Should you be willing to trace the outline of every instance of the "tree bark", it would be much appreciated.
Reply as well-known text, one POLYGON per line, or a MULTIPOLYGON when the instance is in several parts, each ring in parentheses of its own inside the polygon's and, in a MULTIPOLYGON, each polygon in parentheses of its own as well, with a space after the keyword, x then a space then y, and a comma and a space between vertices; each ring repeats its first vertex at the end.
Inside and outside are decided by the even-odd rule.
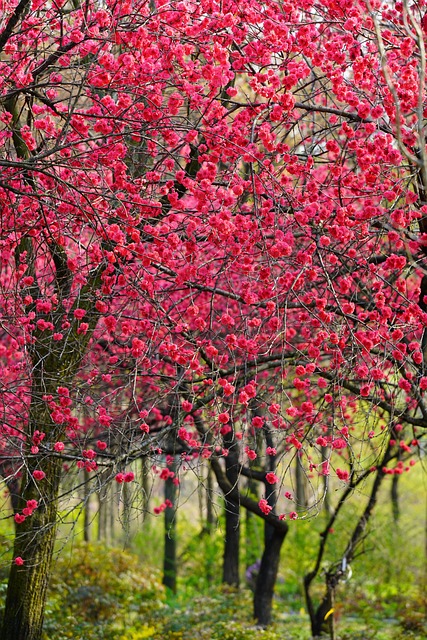
POLYGON ((83 506, 84 528, 83 533, 85 542, 90 542, 91 536, 90 526, 91 522, 90 505, 90 489, 89 485, 90 479, 90 475, 88 471, 84 468, 84 502, 83 506))
MULTIPOLYGON (((224 494, 225 508, 225 535, 223 561, 223 575, 222 579, 223 583, 236 587, 240 585, 239 566, 240 544, 240 504, 227 498, 227 494, 224 494)), ((234 433, 232 432, 224 437, 224 443, 228 449, 228 455, 225 459, 226 476, 231 486, 237 488, 239 479, 239 465, 237 445, 234 441, 234 433)))
POLYGON ((296 498, 296 507, 301 510, 305 509, 307 504, 306 491, 306 480, 304 471, 300 456, 298 451, 295 460, 295 470, 296 498))
MULTIPOLYGON (((62 466, 59 458, 49 458, 44 461, 45 476, 42 499, 35 483, 30 475, 25 474, 22 480, 21 504, 25 504, 27 500, 37 500, 40 504, 33 514, 17 527, 13 554, 15 558, 21 557, 25 563, 20 567, 13 561, 10 572, 5 610, 0 640, 37 640, 41 637, 48 580, 56 533, 57 498, 62 466)), ((33 469, 29 466, 30 474, 33 469)), ((31 465, 31 458, 27 463, 31 465)))
POLYGON ((107 495, 103 487, 102 490, 98 492, 97 496, 98 498, 98 525, 97 538, 98 542, 106 540, 107 534, 107 505, 106 501, 107 495))
POLYGON ((316 610, 311 622, 311 626, 313 638, 319 638, 328 634, 330 640, 335 640, 335 623, 333 613, 335 598, 335 591, 338 584, 337 580, 330 582, 330 577, 326 576, 326 592, 322 601, 316 610))
POLYGON ((209 533, 212 533, 217 523, 217 518, 216 518, 213 506, 213 476, 212 471, 210 466, 207 467, 206 490, 206 528, 209 533))
POLYGON ((269 533, 268 542, 265 546, 256 585, 254 597, 254 616, 258 625, 265 627, 271 624, 273 595, 274 595, 274 587, 276 582, 280 559, 280 551, 286 535, 286 531, 274 528, 269 525, 269 533))
MULTIPOLYGON (((164 554, 163 577, 163 584, 174 593, 176 593, 177 583, 177 542, 176 519, 176 509, 177 487, 172 478, 165 479, 164 492, 165 501, 169 499, 173 506, 165 509, 164 514, 164 554)), ((176 461, 169 468, 176 474, 176 461)))
POLYGON ((400 475, 394 474, 392 479, 391 490, 390 494, 391 500, 392 511, 394 523, 397 525, 399 524, 400 514, 399 493, 398 486, 400 475))

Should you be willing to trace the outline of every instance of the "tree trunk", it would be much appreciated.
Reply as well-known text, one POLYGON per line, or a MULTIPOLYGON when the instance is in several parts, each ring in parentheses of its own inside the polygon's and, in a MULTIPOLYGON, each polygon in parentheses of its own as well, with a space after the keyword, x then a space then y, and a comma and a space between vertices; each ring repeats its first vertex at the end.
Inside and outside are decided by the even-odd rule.
POLYGON ((324 530, 320 535, 321 540, 314 569, 304 577, 304 588, 313 637, 318 637, 327 632, 331 640, 335 639, 335 632, 333 614, 334 603, 336 590, 340 582, 344 578, 346 569, 353 560, 356 548, 362 538, 376 504, 379 490, 385 475, 384 469, 391 458, 392 446, 389 439, 387 448, 377 466, 376 473, 367 504, 363 512, 360 516, 354 528, 345 550, 342 555, 342 561, 326 574, 326 587, 324 597, 316 609, 310 591, 313 582, 320 570, 329 534, 341 510, 357 485, 365 479, 370 472, 368 470, 357 478, 356 482, 348 486, 340 497, 339 501, 324 530))
POLYGON ((213 503, 213 474, 210 464, 207 469, 206 490, 206 527, 208 532, 212 533, 214 529, 217 524, 217 519, 214 512, 213 503))
POLYGON ((262 558, 255 589, 254 600, 254 617, 258 625, 265 627, 271 623, 272 607, 274 588, 276 582, 280 559, 280 551, 286 535, 286 531, 271 528, 266 543, 262 558))
POLYGON ((141 474, 142 496, 142 521, 144 522, 149 515, 150 507, 150 477, 149 475, 150 471, 150 467, 149 460, 145 456, 141 460, 141 474))
POLYGON ((393 519, 395 524, 398 525, 400 517, 400 512, 399 495, 398 486, 400 475, 394 474, 392 479, 391 488, 391 495, 390 493, 391 500, 393 519))
POLYGON ((227 500, 225 502, 225 519, 226 523, 225 532, 223 563, 223 583, 238 587, 240 582, 239 571, 240 528, 240 506, 227 500))
POLYGON ((90 475, 88 471, 84 468, 84 501, 83 506, 84 514, 83 512, 84 520, 84 528, 83 533, 85 542, 90 542, 90 526, 91 522, 90 505, 90 489, 89 485, 90 479, 90 475))
MULTIPOLYGON (((223 583, 233 586, 238 587, 240 582, 239 569, 240 529, 240 505, 228 499, 225 493, 225 534, 223 564, 223 583)), ((226 473, 227 478, 232 487, 237 487, 239 478, 239 467, 238 452, 236 446, 233 442, 234 432, 224 437, 224 442, 228 449, 228 455, 225 459, 226 473)))
POLYGON ((306 493, 306 480, 304 471, 300 456, 298 451, 295 460, 295 467, 296 501, 296 505, 297 509, 301 510, 305 509, 307 504, 306 493))
MULTIPOLYGON (((176 593, 177 573, 177 543, 176 520, 177 485, 173 482, 173 478, 168 478, 165 480, 164 491, 165 502, 167 499, 172 503, 173 507, 166 508, 164 512, 164 525, 165 529, 164 536, 164 561, 163 584, 174 593, 176 593)), ((170 468, 175 474, 177 467, 175 460, 170 468)))
POLYGON ((123 508, 122 512, 124 535, 124 548, 127 549, 130 547, 131 527, 132 496, 131 488, 127 482, 123 486, 123 491, 122 495, 123 503, 123 508))
POLYGON ((27 500, 38 500, 39 507, 21 524, 17 525, 17 533, 14 546, 14 560, 19 557, 25 562, 21 567, 13 561, 10 572, 4 617, 0 640, 39 640, 41 636, 48 580, 56 533, 57 500, 62 466, 61 460, 57 458, 45 458, 43 466, 46 476, 41 482, 42 496, 31 475, 31 459, 27 460, 29 474, 25 473, 22 479, 21 505, 25 504, 27 500))
MULTIPOLYGON (((246 570, 250 569, 259 562, 262 547, 261 542, 260 520, 252 513, 248 510, 246 510, 245 521, 245 564, 246 570)), ((258 485, 259 483, 251 478, 248 478, 246 483, 248 495, 258 502, 259 498, 258 485)), ((246 574, 253 588, 255 583, 251 575, 246 574)))
POLYGON ((105 471, 99 475, 99 486, 97 491, 98 507, 98 521, 97 538, 98 542, 107 540, 108 518, 108 500, 109 478, 109 471, 105 471))
POLYGON ((326 593, 321 603, 317 609, 311 622, 311 626, 313 638, 319 638, 328 634, 330 640, 335 640, 335 628, 333 612, 335 599, 335 588, 328 583, 328 578, 326 578, 326 593))

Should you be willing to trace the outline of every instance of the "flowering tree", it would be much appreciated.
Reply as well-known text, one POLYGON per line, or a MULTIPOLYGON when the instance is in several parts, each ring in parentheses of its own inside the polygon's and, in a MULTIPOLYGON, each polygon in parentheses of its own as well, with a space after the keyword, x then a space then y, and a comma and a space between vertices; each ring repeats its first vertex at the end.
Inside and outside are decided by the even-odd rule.
MULTIPOLYGON (((281 450, 283 474, 296 454, 313 481, 335 475, 343 482, 354 481, 377 456, 388 437, 388 422, 370 418, 387 413, 402 437, 393 447, 418 447, 416 435, 407 445, 406 431, 427 427, 425 358, 427 309, 426 243, 427 179, 424 120, 425 50, 424 1, 387 4, 365 1, 305 0, 299 3, 247 0, 170 0, 88 0, 84 2, 13 0, 2 4, 0 40, 1 248, 2 472, 14 498, 16 537, 1 640, 40 638, 48 572, 54 544, 61 473, 65 462, 97 475, 105 466, 119 484, 134 480, 126 465, 136 457, 178 452, 188 459, 211 458, 230 502, 244 500, 221 459, 233 447, 238 465, 260 454, 251 447, 254 433, 266 425, 273 441, 267 456, 281 450)), ((294 509, 275 513, 266 495, 257 504, 245 503, 279 529, 285 518, 297 518, 294 509)))

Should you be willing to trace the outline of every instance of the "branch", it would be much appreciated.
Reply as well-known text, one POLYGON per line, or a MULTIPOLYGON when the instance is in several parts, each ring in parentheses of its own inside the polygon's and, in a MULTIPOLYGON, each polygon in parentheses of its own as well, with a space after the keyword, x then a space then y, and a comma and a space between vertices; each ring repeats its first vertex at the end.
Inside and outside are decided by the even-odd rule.
POLYGON ((210 463, 218 483, 222 491, 229 501, 239 504, 246 508, 247 510, 261 518, 275 529, 284 533, 287 533, 288 529, 288 524, 272 513, 266 514, 261 510, 257 502, 248 496, 242 495, 236 486, 233 487, 227 478, 225 473, 222 469, 218 458, 214 456, 210 458, 210 463))
POLYGON ((31 0, 22 0, 15 9, 6 26, 3 32, 0 36, 0 52, 2 51, 9 38, 11 37, 14 28, 23 14, 26 10, 31 0))

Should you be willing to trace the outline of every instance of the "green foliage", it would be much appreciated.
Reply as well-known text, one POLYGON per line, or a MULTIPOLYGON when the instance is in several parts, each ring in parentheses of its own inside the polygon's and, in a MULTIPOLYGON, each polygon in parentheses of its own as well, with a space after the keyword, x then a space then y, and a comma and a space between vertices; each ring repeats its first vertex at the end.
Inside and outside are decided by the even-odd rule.
MULTIPOLYGON (((164 591, 156 573, 149 567, 142 567, 135 555, 99 544, 81 543, 59 554, 53 569, 45 618, 44 631, 45 640, 51 639, 62 640, 68 638, 90 640, 100 638, 107 640, 120 640, 130 626, 135 628, 135 640, 152 635, 141 635, 149 629, 152 634, 151 620, 154 613, 163 608, 164 591)), ((133 636, 125 635, 130 640, 133 636)))
MULTIPOLYGON (((188 598, 210 591, 212 585, 219 585, 221 580, 221 561, 224 537, 223 529, 219 526, 215 531, 210 532, 205 528, 198 528, 185 517, 185 512, 179 512, 177 522, 178 558, 178 591, 183 590, 188 598)), ((157 566, 160 570, 162 566, 163 532, 163 518, 148 520, 143 529, 133 539, 133 549, 144 562, 157 566)))
MULTIPOLYGON (((283 627, 273 626, 268 629, 261 629, 254 626, 254 622, 251 616, 252 608, 251 593, 247 590, 238 591, 228 587, 217 586, 211 588, 209 595, 203 595, 189 599, 184 595, 169 604, 169 612, 164 618, 163 628, 153 635, 153 640, 251 640, 255 637, 265 640, 284 640, 289 637, 284 632, 283 627)), ((307 628, 304 635, 294 636, 302 640, 309 637, 307 628)))

